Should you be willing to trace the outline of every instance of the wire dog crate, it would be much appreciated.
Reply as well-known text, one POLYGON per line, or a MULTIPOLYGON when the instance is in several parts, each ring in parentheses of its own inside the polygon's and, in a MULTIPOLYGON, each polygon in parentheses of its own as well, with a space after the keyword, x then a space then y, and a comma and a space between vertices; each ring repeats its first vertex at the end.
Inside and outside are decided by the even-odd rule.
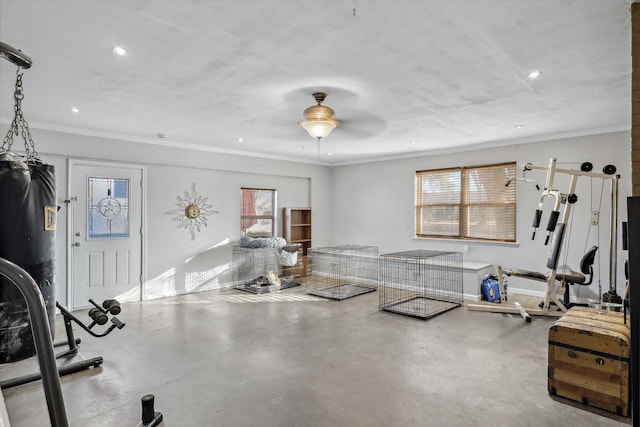
POLYGON ((307 293, 330 299, 341 300, 377 290, 378 274, 378 248, 374 246, 343 245, 334 247, 312 248, 308 249, 309 269, 309 274, 306 280, 307 293))
POLYGON ((424 250, 407 251, 380 255, 379 309, 423 319, 427 319, 454 308, 461 306, 463 301, 463 284, 462 253, 424 250))
POLYGON ((303 270, 302 245, 288 245, 280 249, 268 247, 260 248, 253 248, 237 246, 232 247, 232 274, 233 286, 237 289, 253 293, 260 294, 300 286, 296 279, 301 276, 303 270))

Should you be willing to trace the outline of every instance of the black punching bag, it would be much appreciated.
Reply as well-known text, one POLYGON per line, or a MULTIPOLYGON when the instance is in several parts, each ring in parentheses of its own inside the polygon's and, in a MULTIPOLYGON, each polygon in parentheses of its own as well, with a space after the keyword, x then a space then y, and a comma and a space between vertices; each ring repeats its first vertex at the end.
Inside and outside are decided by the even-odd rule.
MULTIPOLYGON (((8 152, 0 153, 0 256, 22 267, 37 283, 42 293, 46 306, 52 337, 54 333, 55 309, 55 224, 57 208, 54 167, 38 160, 25 161, 8 152)), ((10 363, 36 355, 26 303, 22 295, 15 285, 0 275, 0 363, 10 363)))

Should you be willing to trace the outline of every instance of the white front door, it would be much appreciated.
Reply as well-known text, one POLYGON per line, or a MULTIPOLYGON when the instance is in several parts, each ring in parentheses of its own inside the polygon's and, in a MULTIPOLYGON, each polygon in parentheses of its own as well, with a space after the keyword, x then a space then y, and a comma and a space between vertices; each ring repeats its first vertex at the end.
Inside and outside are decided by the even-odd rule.
POLYGON ((142 168, 138 166, 110 166, 106 164, 73 162, 71 166, 71 194, 73 195, 71 229, 71 307, 75 309, 90 306, 89 298, 100 304, 103 300, 113 298, 123 301, 140 299, 142 263, 142 168))

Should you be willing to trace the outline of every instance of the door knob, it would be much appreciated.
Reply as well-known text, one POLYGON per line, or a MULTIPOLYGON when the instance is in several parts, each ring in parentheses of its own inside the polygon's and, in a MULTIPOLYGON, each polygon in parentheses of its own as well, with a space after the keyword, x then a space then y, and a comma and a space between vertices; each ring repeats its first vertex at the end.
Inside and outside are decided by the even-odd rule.
POLYGON ((81 245, 81 243, 80 242, 76 242, 72 245, 76 247, 82 246, 81 245))

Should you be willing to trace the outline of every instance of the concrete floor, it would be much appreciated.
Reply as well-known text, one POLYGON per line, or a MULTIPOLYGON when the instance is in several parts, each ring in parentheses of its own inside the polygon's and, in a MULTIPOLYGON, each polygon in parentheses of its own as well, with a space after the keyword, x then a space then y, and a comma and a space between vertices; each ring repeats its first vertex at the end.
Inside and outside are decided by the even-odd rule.
MULTIPOLYGON (((77 336, 82 338, 81 351, 85 357, 104 355, 104 366, 62 378, 68 417, 72 426, 136 426, 140 420, 140 397, 150 392, 156 396, 156 410, 163 412, 165 426, 258 426, 265 427, 368 426, 484 426, 625 426, 628 420, 596 414, 550 398, 546 389, 547 333, 554 319, 538 317, 529 323, 514 315, 472 312, 460 307, 425 321, 378 310, 378 292, 342 301, 330 301, 306 295, 301 287, 259 296, 228 289, 124 305, 119 317, 127 326, 99 340, 77 330, 77 336)), ((50 425, 40 382, 3 391, 12 427, 50 425)), ((0 367, 0 378, 7 378, 34 367, 34 359, 0 367)), ((64 337, 63 330, 58 327, 57 339, 64 337)))

